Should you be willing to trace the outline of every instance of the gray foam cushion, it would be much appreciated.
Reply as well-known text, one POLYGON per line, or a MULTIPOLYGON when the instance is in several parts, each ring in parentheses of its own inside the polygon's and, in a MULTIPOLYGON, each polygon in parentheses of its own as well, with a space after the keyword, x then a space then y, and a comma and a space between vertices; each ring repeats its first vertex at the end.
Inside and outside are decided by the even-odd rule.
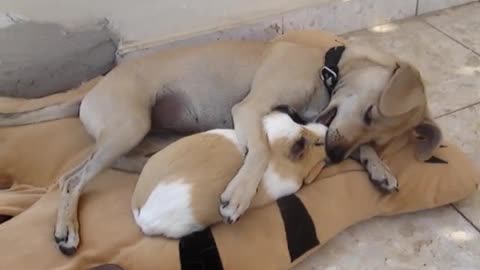
POLYGON ((112 35, 105 27, 95 27, 88 30, 76 31, 69 31, 59 25, 47 23, 19 22, 4 28, 0 29, 0 96, 31 98, 41 97, 75 87, 82 82, 107 72, 112 68, 115 63, 116 44, 113 40, 112 35))

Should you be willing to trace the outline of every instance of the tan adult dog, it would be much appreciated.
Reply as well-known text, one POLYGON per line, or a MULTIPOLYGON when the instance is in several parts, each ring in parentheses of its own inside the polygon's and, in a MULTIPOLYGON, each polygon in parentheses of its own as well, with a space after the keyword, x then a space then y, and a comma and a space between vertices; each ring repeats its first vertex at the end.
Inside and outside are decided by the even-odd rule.
MULTIPOLYGON (((218 199, 222 192, 241 166, 245 155, 245 148, 239 144, 233 129, 215 129, 182 138, 158 152, 149 159, 141 173, 132 197, 132 211, 136 222, 146 236, 161 235, 172 238, 179 238, 223 220, 218 210, 220 203, 218 199)), ((317 177, 325 162, 325 152, 324 143, 327 127, 319 123, 306 123, 292 110, 285 106, 280 106, 263 118, 263 128, 270 148, 271 158, 250 208, 258 207, 299 190, 303 183, 309 184, 317 177)))
MULTIPOLYGON (((80 194, 86 184, 105 168, 136 146, 149 131, 161 129, 187 133, 199 132, 215 128, 232 128, 234 123, 239 143, 249 151, 241 168, 222 194, 220 211, 225 220, 233 223, 248 208, 269 161, 269 148, 261 127, 261 119, 277 105, 284 104, 294 107, 302 116, 311 119, 328 105, 327 109, 318 119, 330 125, 326 141, 326 151, 331 161, 337 162, 345 158, 360 146, 369 142, 380 147, 392 138, 413 128, 420 134, 419 147, 419 158, 428 158, 440 141, 440 131, 429 118, 424 87, 419 73, 414 68, 390 55, 370 49, 347 45, 338 64, 340 74, 331 99, 319 75, 328 48, 339 45, 332 35, 315 31, 291 32, 269 43, 244 41, 218 42, 191 48, 178 48, 123 62, 106 75, 85 97, 80 103, 72 104, 63 103, 28 112, 0 114, 0 126, 27 124, 78 115, 89 133, 95 138, 97 144, 85 160, 61 178, 61 197, 55 230, 55 239, 61 251, 68 255, 74 254, 79 244, 77 209, 80 194)), ((397 182, 370 146, 361 146, 360 158, 370 175, 371 181, 383 191, 390 192, 397 189, 397 182)))

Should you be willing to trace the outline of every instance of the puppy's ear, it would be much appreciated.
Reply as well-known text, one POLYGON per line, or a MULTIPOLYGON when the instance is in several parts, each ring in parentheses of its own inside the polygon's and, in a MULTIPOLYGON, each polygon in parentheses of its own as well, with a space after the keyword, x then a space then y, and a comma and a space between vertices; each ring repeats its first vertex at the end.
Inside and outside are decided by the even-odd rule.
POLYGON ((424 86, 419 72, 406 62, 398 62, 395 70, 394 70, 393 75, 386 87, 383 91, 378 102, 378 109, 381 115, 384 116, 389 117, 401 115, 410 111, 415 108, 424 104, 426 99, 425 97, 424 86))
POLYGON ((433 153, 441 142, 442 138, 442 134, 441 130, 435 122, 429 118, 427 118, 421 123, 415 127, 416 137, 417 142, 416 143, 416 158, 421 161, 425 161, 432 157, 433 153))

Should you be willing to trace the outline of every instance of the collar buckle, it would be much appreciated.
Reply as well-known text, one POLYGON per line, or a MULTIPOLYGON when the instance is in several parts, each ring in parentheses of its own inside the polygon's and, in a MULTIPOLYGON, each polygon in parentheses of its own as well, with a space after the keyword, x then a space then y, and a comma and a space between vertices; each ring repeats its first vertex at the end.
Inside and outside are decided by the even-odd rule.
POLYGON ((329 79, 329 77, 334 77, 332 78, 336 81, 338 76, 337 73, 330 68, 326 66, 323 66, 321 72, 321 78, 324 82, 325 81, 329 79), (331 76, 328 76, 329 75, 331 76))
POLYGON ((330 95, 331 96, 340 76, 339 69, 338 65, 346 46, 337 46, 329 49, 325 55, 324 65, 321 69, 319 73, 325 87, 330 95))

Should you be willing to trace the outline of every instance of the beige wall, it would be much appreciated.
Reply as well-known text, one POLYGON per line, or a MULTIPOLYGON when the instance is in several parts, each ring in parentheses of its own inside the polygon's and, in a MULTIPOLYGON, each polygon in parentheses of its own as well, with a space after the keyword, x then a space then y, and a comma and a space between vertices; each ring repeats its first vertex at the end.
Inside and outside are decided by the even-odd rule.
POLYGON ((173 39, 204 31, 209 31, 287 11, 308 6, 312 6, 331 0, 135 0, 35 0, 0 0, 0 13, 6 13, 38 21, 61 23, 68 26, 77 26, 107 17, 111 26, 119 35, 123 41, 147 41, 160 39, 164 40, 173 39))

